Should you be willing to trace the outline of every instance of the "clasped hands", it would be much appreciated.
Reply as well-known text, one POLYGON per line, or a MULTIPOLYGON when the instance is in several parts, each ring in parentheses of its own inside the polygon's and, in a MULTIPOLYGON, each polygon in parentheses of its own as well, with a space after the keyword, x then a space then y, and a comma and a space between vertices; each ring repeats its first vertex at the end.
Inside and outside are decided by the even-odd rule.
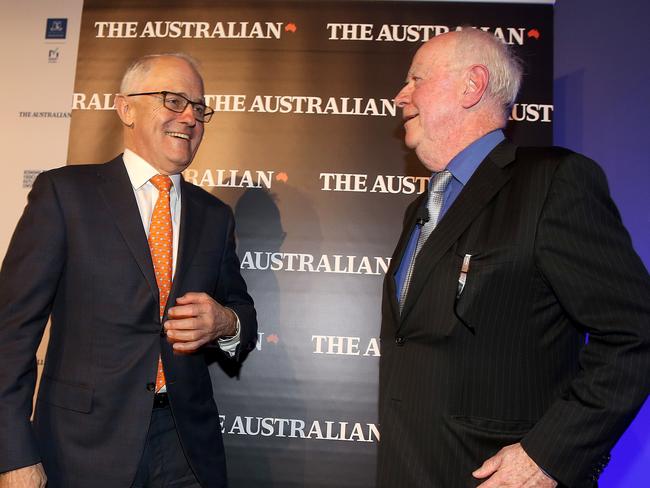
POLYGON ((236 334, 237 317, 233 311, 221 305, 205 293, 190 292, 176 299, 176 304, 168 309, 167 319, 164 323, 164 327, 168 340, 172 345, 174 351, 180 353, 192 353, 201 347, 222 337, 232 336, 236 334))
POLYGON ((471 474, 476 478, 480 479, 489 478, 477 487, 479 488, 513 487, 520 488, 555 488, 558 484, 542 471, 538 465, 530 458, 519 443, 503 447, 497 454, 496 454, 484 462, 481 467, 471 474))

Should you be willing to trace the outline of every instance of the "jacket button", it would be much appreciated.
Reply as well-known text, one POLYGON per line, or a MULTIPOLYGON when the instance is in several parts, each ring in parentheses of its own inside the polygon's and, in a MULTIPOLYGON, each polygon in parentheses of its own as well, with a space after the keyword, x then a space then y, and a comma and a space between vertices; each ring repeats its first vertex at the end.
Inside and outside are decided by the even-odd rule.
POLYGON ((151 382, 146 384, 146 389, 149 391, 154 391, 155 389, 155 383, 151 382))
POLYGON ((400 336, 396 336, 395 341, 396 345, 401 346, 405 343, 405 338, 400 336))

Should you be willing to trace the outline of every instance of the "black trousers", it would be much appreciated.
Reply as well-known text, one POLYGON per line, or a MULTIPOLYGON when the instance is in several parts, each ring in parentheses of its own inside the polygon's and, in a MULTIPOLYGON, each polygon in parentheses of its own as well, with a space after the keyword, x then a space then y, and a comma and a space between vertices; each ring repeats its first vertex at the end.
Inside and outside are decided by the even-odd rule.
POLYGON ((200 485, 191 469, 182 449, 170 407, 153 408, 148 434, 143 452, 132 488, 200 488, 200 485))

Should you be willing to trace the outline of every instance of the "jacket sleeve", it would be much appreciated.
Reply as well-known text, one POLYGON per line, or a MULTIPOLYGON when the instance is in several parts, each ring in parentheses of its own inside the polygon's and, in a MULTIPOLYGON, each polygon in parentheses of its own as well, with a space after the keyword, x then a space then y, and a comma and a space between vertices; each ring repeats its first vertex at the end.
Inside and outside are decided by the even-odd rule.
POLYGON ((581 486, 597 479, 608 459, 608 453, 633 419, 647 397, 650 387, 650 279, 644 265, 633 249, 631 241, 608 191, 606 179, 602 171, 594 162, 576 154, 568 156, 558 165, 538 224, 536 242, 536 264, 568 317, 569 322, 587 332, 588 340, 579 355, 579 372, 568 387, 522 441, 522 446, 541 467, 564 485, 581 486))
POLYGON ((0 272, 0 473, 40 462, 40 457, 30 421, 37 369, 35 355, 48 319, 63 267, 65 252, 65 233, 61 210, 50 174, 44 173, 38 176, 28 197, 28 203, 13 235, 0 272))
POLYGON ((226 232, 224 250, 215 299, 223 305, 230 308, 236 313, 240 323, 240 342, 236 349, 234 357, 238 362, 243 361, 248 354, 255 348, 257 337, 257 326, 256 313, 252 298, 248 293, 246 284, 240 272, 240 262, 235 250, 234 221, 232 212, 228 207, 228 224, 226 232))

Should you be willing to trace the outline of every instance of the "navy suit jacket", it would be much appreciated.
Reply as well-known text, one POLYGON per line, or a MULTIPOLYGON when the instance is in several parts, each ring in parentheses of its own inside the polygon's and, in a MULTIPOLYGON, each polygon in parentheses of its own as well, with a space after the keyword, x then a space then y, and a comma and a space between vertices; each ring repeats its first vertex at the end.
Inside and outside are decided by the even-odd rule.
MULTIPOLYGON (((218 413, 207 364, 223 351, 214 346, 189 355, 175 355, 163 334, 159 317, 159 295, 145 231, 122 157, 105 164, 64 167, 38 175, 30 194, 28 204, 18 224, 0 272, 0 460, 0 472, 43 461, 50 487, 128 487, 132 483, 143 448, 151 414, 158 356, 162 356, 172 411, 186 456, 202 487, 226 487, 226 467, 218 413), (48 318, 51 317, 50 339, 32 425, 30 417, 36 372, 35 353, 48 318)), ((186 292, 204 292, 235 311, 241 321, 241 341, 233 361, 241 362, 254 347, 257 334, 256 312, 239 269, 239 261, 235 253, 233 214, 229 207, 207 192, 183 181, 181 190, 182 208, 177 264, 168 306, 186 292)))

